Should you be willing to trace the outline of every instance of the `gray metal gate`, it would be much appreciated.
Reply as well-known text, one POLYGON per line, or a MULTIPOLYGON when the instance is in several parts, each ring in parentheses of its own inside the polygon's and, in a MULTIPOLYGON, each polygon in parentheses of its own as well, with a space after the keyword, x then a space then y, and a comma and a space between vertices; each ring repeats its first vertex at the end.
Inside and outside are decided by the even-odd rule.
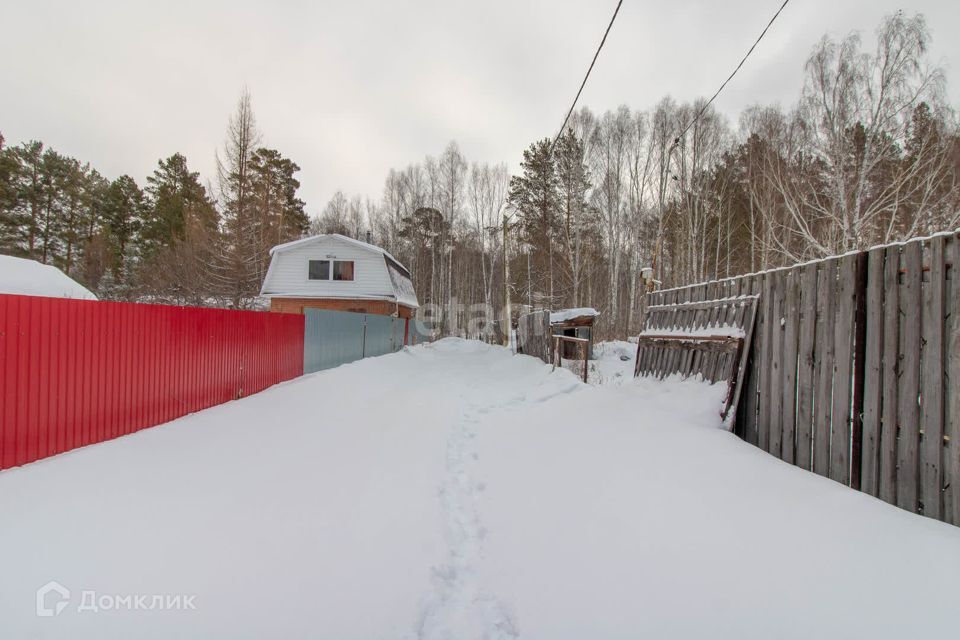
MULTIPOLYGON (((364 358, 392 353, 402 349, 407 331, 407 320, 380 315, 313 309, 305 309, 304 356, 304 374, 328 369, 364 358)), ((410 331, 416 323, 410 321, 410 331)))

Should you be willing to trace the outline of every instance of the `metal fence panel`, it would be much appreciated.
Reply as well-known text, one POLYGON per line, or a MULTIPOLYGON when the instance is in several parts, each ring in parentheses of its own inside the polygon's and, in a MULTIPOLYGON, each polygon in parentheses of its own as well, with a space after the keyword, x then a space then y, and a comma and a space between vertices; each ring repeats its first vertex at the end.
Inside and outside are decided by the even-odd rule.
POLYGON ((410 319, 407 331, 407 344, 412 345, 420 344, 430 342, 433 338, 431 329, 427 321, 419 320, 414 318, 410 319))
POLYGON ((393 318, 392 329, 393 351, 395 352, 401 350, 405 343, 407 320, 400 318, 393 318))
POLYGON ((394 352, 393 335, 393 318, 389 316, 375 315, 365 315, 366 327, 366 335, 363 357, 371 357, 383 355, 394 352))
POLYGON ((316 309, 305 309, 304 352, 304 373, 310 373, 328 369, 364 358, 364 314, 316 309))
POLYGON ((302 375, 303 318, 298 315, 11 295, 0 295, 0 469, 21 465, 82 446, 128 434, 221 403, 258 392, 274 384, 302 375))
POLYGON ((537 357, 549 365, 552 360, 551 354, 552 350, 552 333, 550 323, 550 311, 544 310, 525 314, 519 317, 517 333, 518 339, 518 352, 537 357))

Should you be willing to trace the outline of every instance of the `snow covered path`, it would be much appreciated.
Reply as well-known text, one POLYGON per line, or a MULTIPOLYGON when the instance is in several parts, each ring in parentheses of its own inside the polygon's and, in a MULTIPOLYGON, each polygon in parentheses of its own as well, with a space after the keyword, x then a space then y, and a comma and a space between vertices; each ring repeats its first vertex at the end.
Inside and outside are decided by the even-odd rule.
POLYGON ((213 638, 556 639, 671 638, 946 637, 955 630, 960 552, 960 529, 911 515, 781 462, 716 428, 720 390, 695 383, 631 382, 615 388, 585 387, 574 375, 481 343, 447 340, 306 377, 138 434, 0 473, 0 638, 213 638), (139 595, 191 595, 196 608, 79 610, 85 590, 114 604, 139 595), (36 589, 52 579, 70 590, 67 606, 55 617, 36 617, 36 589))

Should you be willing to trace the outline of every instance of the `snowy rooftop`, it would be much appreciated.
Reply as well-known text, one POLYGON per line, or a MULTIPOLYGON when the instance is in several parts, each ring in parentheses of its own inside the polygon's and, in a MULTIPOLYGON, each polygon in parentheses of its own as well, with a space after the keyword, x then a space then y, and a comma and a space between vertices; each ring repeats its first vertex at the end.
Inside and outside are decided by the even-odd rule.
POLYGON ((582 318, 595 317, 599 315, 599 312, 593 308, 583 307, 585 308, 575 308, 556 311, 550 314, 550 322, 553 324, 570 321, 576 318, 582 318))
POLYGON ((319 241, 327 237, 335 238, 353 245, 361 249, 376 253, 383 255, 391 260, 409 275, 409 270, 392 255, 387 251, 381 247, 362 241, 340 234, 322 234, 299 239, 278 245, 272 247, 269 252, 271 256, 278 252, 288 251, 287 250, 319 241))
POLYGON ((4 255, 0 255, 0 294, 10 294, 97 300, 95 295, 54 266, 42 264, 33 260, 4 255))

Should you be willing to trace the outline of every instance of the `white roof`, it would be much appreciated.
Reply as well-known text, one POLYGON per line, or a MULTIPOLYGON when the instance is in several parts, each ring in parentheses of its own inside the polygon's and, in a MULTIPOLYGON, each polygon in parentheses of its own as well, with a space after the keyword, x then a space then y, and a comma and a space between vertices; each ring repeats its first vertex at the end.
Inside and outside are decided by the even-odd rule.
POLYGON ((581 317, 596 317, 600 313, 593 308, 574 308, 572 309, 559 310, 550 314, 550 320, 551 324, 564 322, 581 317))
POLYGON ((42 264, 34 260, 4 255, 0 255, 0 294, 28 295, 93 300, 97 300, 95 295, 54 266, 42 264))
POLYGON ((338 234, 322 234, 275 246, 270 252, 271 260, 261 288, 261 295, 271 298, 277 297, 351 299, 371 299, 384 300, 415 308, 419 306, 409 271, 392 256, 382 248, 338 234), (354 261, 356 267, 353 280, 348 281, 317 280, 309 278, 307 268, 309 260, 325 258, 354 261))
POLYGON ((341 234, 320 234, 274 246, 270 250, 271 257, 277 252, 281 252, 322 240, 326 238, 333 238, 353 244, 359 248, 378 253, 387 257, 398 265, 404 270, 410 272, 407 268, 388 252, 382 248, 375 245, 348 237, 341 234))

